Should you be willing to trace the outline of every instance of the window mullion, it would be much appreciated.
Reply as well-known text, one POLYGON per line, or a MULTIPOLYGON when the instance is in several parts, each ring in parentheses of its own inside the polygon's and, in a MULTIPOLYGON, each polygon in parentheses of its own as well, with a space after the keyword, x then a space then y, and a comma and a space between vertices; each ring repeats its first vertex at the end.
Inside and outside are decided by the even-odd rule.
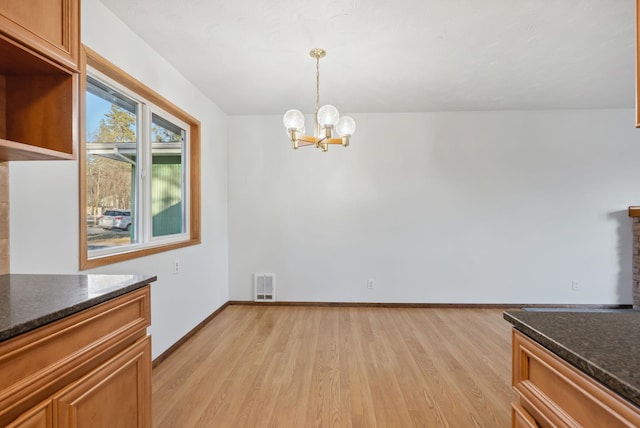
POLYGON ((151 112, 148 105, 142 103, 142 125, 140 131, 140 156, 142 161, 141 178, 140 187, 142 196, 141 201, 142 208, 139 218, 143 235, 144 242, 149 242, 152 236, 151 181, 152 172, 151 161, 151 112))

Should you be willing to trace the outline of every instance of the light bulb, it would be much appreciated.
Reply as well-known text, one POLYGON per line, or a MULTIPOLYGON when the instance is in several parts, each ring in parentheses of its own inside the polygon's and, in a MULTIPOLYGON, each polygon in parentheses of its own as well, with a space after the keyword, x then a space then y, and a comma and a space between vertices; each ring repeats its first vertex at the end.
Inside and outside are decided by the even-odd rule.
POLYGON ((285 127, 288 131, 295 130, 301 130, 304 126, 304 115, 300 111, 295 109, 291 109, 286 112, 283 118, 283 122, 285 127))
POLYGON ((330 105, 325 105, 318 110, 317 117, 319 125, 324 128, 331 128, 335 126, 338 121, 339 117, 339 112, 334 106, 330 105))
POLYGON ((336 125, 336 131, 340 136, 344 136, 348 137, 352 136, 355 131, 356 127, 355 120, 348 116, 342 116, 338 121, 336 125))

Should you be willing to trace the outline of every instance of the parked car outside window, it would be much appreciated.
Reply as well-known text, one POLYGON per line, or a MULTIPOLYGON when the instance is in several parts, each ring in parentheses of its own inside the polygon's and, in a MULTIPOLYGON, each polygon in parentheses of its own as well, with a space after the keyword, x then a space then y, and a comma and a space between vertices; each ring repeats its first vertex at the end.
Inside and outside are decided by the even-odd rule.
POLYGON ((119 229, 129 231, 131 227, 131 212, 126 210, 106 210, 103 215, 99 218, 98 225, 104 229, 119 229))

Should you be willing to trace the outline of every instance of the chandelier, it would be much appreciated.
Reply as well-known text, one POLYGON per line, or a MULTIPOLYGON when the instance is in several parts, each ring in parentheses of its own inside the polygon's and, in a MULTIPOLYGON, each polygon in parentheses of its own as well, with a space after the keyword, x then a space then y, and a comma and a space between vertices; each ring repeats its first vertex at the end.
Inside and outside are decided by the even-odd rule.
POLYGON ((347 116, 340 117, 338 110, 333 105, 325 105, 319 108, 319 93, 320 81, 319 64, 320 58, 324 57, 327 53, 322 49, 317 48, 310 51, 310 56, 316 59, 316 90, 315 123, 313 136, 305 135, 304 118, 303 113, 295 109, 288 110, 283 117, 283 122, 293 145, 293 149, 300 147, 313 145, 325 152, 328 151, 329 144, 340 144, 346 147, 349 145, 349 140, 355 130, 355 122, 351 117, 347 116))

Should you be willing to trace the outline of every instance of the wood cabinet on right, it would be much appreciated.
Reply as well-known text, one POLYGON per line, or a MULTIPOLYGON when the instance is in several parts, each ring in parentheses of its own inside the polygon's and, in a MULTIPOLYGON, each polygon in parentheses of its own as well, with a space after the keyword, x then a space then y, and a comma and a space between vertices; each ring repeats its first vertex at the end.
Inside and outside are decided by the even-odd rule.
POLYGON ((512 404, 512 427, 605 427, 609 428, 624 427, 640 427, 640 410, 617 394, 583 373, 526 336, 514 329, 512 336, 513 363, 512 380, 513 386, 519 397, 519 402, 512 404))

